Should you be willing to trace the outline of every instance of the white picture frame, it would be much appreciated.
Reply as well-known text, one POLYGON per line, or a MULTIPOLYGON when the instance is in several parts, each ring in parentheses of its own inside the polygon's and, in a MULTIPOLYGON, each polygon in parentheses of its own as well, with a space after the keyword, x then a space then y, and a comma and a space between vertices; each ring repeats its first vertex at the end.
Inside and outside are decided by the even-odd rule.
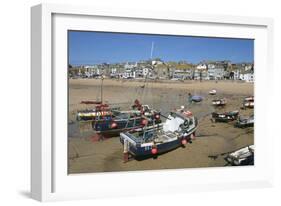
POLYGON ((264 99, 262 94, 266 91, 273 91, 273 83, 269 77, 274 74, 273 69, 273 44, 272 39, 273 20, 266 18, 225 16, 217 15, 208 15, 184 13, 164 13, 148 11, 126 10, 51 4, 41 4, 31 8, 31 21, 32 77, 31 92, 32 96, 31 103, 32 112, 31 119, 31 197, 37 200, 44 201, 91 198, 122 196, 126 195, 187 192, 192 191, 204 191, 245 188, 252 187, 267 187, 273 185, 273 132, 268 128, 269 116, 265 113, 270 104, 264 99), (63 84, 67 79, 67 50, 65 33, 68 29, 106 31, 187 35, 240 38, 255 38, 255 97, 256 101, 255 108, 255 145, 256 149, 255 158, 255 166, 239 168, 210 168, 136 172, 125 172, 100 174, 68 175, 66 169, 67 165, 66 124, 67 120, 65 99, 67 99, 67 84, 63 84), (126 189, 132 186, 132 181, 137 187, 132 190, 126 189), (174 30, 168 30, 167 25, 174 30))

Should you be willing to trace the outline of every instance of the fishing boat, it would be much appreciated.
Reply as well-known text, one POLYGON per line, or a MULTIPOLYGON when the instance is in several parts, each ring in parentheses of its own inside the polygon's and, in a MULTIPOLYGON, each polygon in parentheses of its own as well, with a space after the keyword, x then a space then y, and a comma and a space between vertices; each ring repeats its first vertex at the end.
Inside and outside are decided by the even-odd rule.
POLYGON ((148 105, 142 105, 139 100, 135 100, 133 106, 128 110, 121 110, 120 107, 115 106, 111 106, 108 104, 103 103, 103 82, 104 78, 101 78, 101 101, 84 100, 80 103, 85 104, 93 104, 95 105, 93 109, 89 109, 78 111, 76 114, 76 118, 79 123, 79 127, 80 131, 84 132, 89 130, 93 130, 95 132, 95 136, 98 136, 98 139, 102 139, 105 137, 117 136, 121 131, 125 131, 151 125, 152 123, 156 124, 161 123, 160 112, 150 108, 148 105))
POLYGON ((171 112, 167 118, 165 122, 157 125, 153 125, 149 127, 145 127, 140 130, 125 132, 120 133, 120 141, 123 145, 124 149, 124 161, 128 160, 128 156, 129 154, 135 157, 143 157, 152 155, 156 155, 167 152, 181 146, 183 146, 195 138, 195 132, 198 126, 198 120, 194 117, 190 111, 184 111, 182 112, 171 112))
POLYGON ((76 116, 76 120, 79 121, 96 121, 102 118, 106 118, 108 116, 112 115, 112 111, 120 110, 120 107, 114 106, 109 106, 109 104, 105 104, 103 101, 103 84, 104 78, 105 77, 101 76, 100 95, 100 100, 83 100, 79 103, 81 104, 90 105, 94 105, 93 108, 89 108, 82 110, 77 111, 76 116))
POLYGON ((226 161, 230 164, 234 166, 249 165, 254 165, 254 145, 250 145, 250 146, 245 147, 228 154, 225 158, 226 161))
POLYGON ((100 104, 102 103, 95 105, 95 108, 91 109, 89 109, 77 111, 76 116, 76 120, 79 121, 95 121, 101 119, 101 118, 109 116, 113 114, 113 111, 117 111, 120 110, 120 107, 115 106, 111 107, 107 104, 100 104))
POLYGON ((215 106, 225 106, 227 102, 225 98, 221 99, 212 100, 212 105, 215 106))
POLYGON ((240 111, 229 111, 231 112, 220 113, 214 112, 213 111, 211 120, 214 122, 228 122, 232 121, 237 120, 239 112, 240 111))
POLYGON ((252 116, 246 117, 240 116, 237 121, 235 125, 235 127, 244 128, 249 127, 253 127, 254 125, 254 115, 250 115, 252 116))
POLYGON ((210 91, 209 90, 209 95, 216 95, 217 91, 214 89, 210 91))
MULTIPOLYGON (((142 105, 138 103, 133 105, 131 110, 126 111, 122 110, 112 110, 110 115, 102 116, 94 121, 92 121, 92 128, 98 135, 111 136, 117 135, 121 132, 141 128, 146 126, 150 126, 154 124, 161 124, 161 113, 151 108, 147 105, 142 105)), ((139 101, 136 99, 135 103, 139 101)))

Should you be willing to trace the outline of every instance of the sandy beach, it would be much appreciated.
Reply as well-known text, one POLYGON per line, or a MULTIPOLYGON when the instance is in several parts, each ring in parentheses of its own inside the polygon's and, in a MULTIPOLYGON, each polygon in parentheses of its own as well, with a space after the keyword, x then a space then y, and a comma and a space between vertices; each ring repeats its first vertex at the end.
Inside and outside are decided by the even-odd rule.
POLYGON ((147 104, 157 110, 160 110, 162 114, 167 115, 171 111, 183 105, 195 115, 199 121, 199 126, 196 133, 197 137, 195 141, 183 148, 181 147, 167 153, 158 156, 156 159, 150 158, 143 160, 132 160, 123 164, 123 149, 118 137, 109 138, 104 141, 93 142, 89 139, 93 135, 92 131, 80 133, 75 118, 76 111, 83 109, 90 108, 92 106, 80 104, 81 100, 96 100, 100 98, 101 86, 101 79, 69 79, 69 119, 68 156, 69 160, 68 165, 69 174, 78 173, 107 172, 116 171, 128 171, 162 169, 190 168, 207 167, 220 167, 226 165, 225 154, 254 143, 254 128, 248 128, 242 129, 238 128, 234 128, 234 122, 228 123, 213 123, 210 121, 211 113, 215 111, 222 112, 235 110, 239 110, 241 115, 246 116, 253 114, 254 110, 252 109, 241 110, 240 108, 244 97, 254 94, 254 85, 249 83, 230 81, 186 81, 182 82, 178 81, 151 81, 147 82, 132 80, 119 80, 105 79, 103 82, 103 98, 105 102, 119 106, 123 109, 128 109, 135 99, 139 99, 142 104, 147 104), (214 108, 211 104, 212 99, 226 97, 228 104, 223 108, 214 108), (201 95, 205 99, 200 103, 188 104, 187 97, 188 93, 195 95, 201 95), (211 89, 217 89, 217 95, 209 97, 208 93, 211 89))

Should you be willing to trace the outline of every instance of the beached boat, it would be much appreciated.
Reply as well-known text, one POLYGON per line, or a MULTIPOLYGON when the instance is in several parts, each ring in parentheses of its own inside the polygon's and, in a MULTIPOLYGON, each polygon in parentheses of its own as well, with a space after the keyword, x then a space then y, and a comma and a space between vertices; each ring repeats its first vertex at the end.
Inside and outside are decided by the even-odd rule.
POLYGON ((250 146, 245 147, 235 151, 229 154, 225 157, 225 160, 230 164, 234 166, 249 165, 254 165, 254 145, 250 145, 250 146))
POLYGON ((244 101, 254 101, 254 96, 249 96, 247 97, 246 98, 245 96, 244 101))
POLYGON ((244 128, 249 127, 253 127, 254 125, 254 115, 250 115, 252 116, 246 117, 240 116, 237 121, 235 125, 235 127, 244 128))
POLYGON ((255 97, 252 96, 244 98, 244 100, 242 104, 242 108, 245 108, 243 109, 248 108, 254 108, 254 98, 255 97))
POLYGON ((199 96, 192 96, 191 99, 191 101, 196 102, 201 102, 203 99, 203 97, 199 96))
POLYGON ((244 108, 254 108, 254 102, 249 102, 251 101, 247 102, 244 102, 243 105, 244 108))
POLYGON ((229 111, 231 112, 220 113, 214 112, 213 111, 211 120, 215 122, 229 122, 237 119, 238 117, 239 111, 229 111))
POLYGON ((89 109, 77 111, 76 116, 76 120, 79 121, 88 121, 90 120, 95 121, 104 118, 108 117, 106 116, 111 116, 113 113, 113 111, 117 111, 120 110, 120 107, 111 107, 107 104, 97 104, 94 109, 89 109))
POLYGON ((216 95, 217 91, 214 89, 210 91, 209 90, 209 95, 216 95))
POLYGON ((141 105, 137 99, 131 110, 126 111, 122 110, 111 110, 110 115, 102 116, 94 121, 92 121, 92 127, 96 134, 106 136, 110 136, 119 135, 120 132, 136 129, 161 123, 161 113, 151 108, 147 105, 141 105))
POLYGON ((249 102, 245 102, 244 101, 243 106, 249 108, 254 108, 254 102, 252 101, 253 102, 250 101, 249 102))
POLYGON ((195 102, 201 102, 203 99, 203 97, 198 95, 191 95, 189 92, 188 96, 188 100, 190 103, 195 102))
POLYGON ((159 124, 155 126, 147 127, 142 128, 144 129, 127 132, 120 133, 120 141, 123 145, 124 149, 124 162, 129 153, 135 157, 141 157, 153 155, 157 155, 171 150, 184 145, 191 141, 195 136, 195 132, 197 128, 198 124, 197 119, 193 116, 191 112, 187 111, 181 112, 171 112, 167 119, 164 123, 159 124))
POLYGON ((79 103, 84 104, 102 104, 102 101, 96 100, 83 100, 79 103))
POLYGON ((203 97, 198 95, 193 95, 190 93, 188 93, 188 101, 189 103, 196 102, 201 102, 203 99, 203 97))
POLYGON ((148 105, 143 105, 136 99, 133 104, 131 109, 127 110, 122 110, 118 107, 109 106, 109 104, 103 104, 103 79, 102 77, 101 86, 101 101, 97 101, 85 100, 80 103, 87 104, 96 104, 94 109, 90 109, 78 111, 75 118, 79 121, 80 131, 85 129, 87 130, 92 129, 96 134, 94 135, 100 137, 97 139, 102 139, 105 137, 117 136, 120 132, 139 128, 150 125, 155 124, 161 123, 160 112, 150 108, 148 105))
POLYGON ((77 111, 76 116, 76 120, 79 121, 94 121, 98 120, 102 118, 106 118, 108 116, 112 115, 112 111, 115 111, 120 109, 119 107, 109 106, 109 105, 104 103, 103 100, 103 84, 104 78, 105 77, 101 76, 100 96, 100 100, 83 100, 79 103, 81 104, 90 105, 94 105, 94 108, 81 110, 77 111))
POLYGON ((227 102, 225 98, 221 99, 212 100, 212 105, 217 106, 222 106, 226 105, 227 102))

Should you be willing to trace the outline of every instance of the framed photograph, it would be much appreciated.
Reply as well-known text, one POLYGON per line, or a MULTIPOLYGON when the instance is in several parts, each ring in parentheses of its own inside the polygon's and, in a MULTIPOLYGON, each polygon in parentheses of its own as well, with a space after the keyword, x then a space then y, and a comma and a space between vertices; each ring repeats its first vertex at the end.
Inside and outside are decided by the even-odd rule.
POLYGON ((42 4, 31 8, 32 76, 32 110, 31 193, 33 198, 42 201, 167 193, 218 190, 272 186, 273 146, 273 133, 269 128, 270 121, 267 112, 270 102, 264 97, 273 91, 272 44, 272 35, 273 23, 271 19, 264 18, 175 13, 120 10, 47 4, 42 4))

